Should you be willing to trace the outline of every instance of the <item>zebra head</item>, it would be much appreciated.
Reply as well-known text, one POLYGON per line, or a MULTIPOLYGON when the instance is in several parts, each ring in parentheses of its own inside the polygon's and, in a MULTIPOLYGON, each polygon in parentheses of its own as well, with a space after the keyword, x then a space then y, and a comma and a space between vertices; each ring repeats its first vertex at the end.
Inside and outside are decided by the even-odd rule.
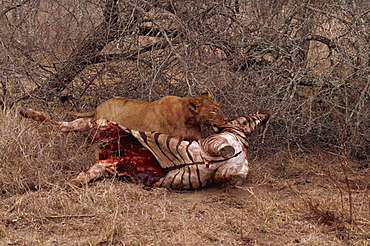
POLYGON ((249 145, 246 137, 255 131, 256 127, 265 123, 269 118, 271 114, 267 111, 260 111, 253 114, 248 114, 229 119, 222 125, 218 129, 218 133, 210 136, 200 142, 203 151, 211 156, 211 159, 217 156, 221 156, 225 160, 223 164, 219 166, 213 175, 213 180, 216 182, 225 182, 229 181, 237 185, 242 184, 246 178, 249 170, 247 158, 249 145))
POLYGON ((260 110, 255 113, 251 114, 247 114, 240 116, 232 118, 226 120, 224 124, 220 125, 216 130, 216 133, 233 129, 241 131, 247 136, 254 132, 257 127, 267 122, 267 121, 270 117, 270 113, 266 110, 260 110))
POLYGON ((248 149, 249 144, 246 138, 249 135, 260 125, 264 124, 270 117, 270 113, 266 110, 262 110, 252 114, 248 114, 226 120, 225 123, 218 127, 216 132, 218 133, 211 136, 200 142, 204 151, 212 156, 221 156, 225 158, 229 158, 234 155, 236 151, 227 138, 221 136, 231 132, 233 137, 238 137, 239 141, 243 143, 245 148, 248 149))

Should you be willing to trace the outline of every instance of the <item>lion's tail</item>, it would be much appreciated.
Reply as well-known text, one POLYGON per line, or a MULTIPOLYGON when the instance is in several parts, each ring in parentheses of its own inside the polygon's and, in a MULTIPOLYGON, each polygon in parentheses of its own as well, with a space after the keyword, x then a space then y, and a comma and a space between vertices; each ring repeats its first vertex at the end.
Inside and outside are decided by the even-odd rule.
POLYGON ((76 112, 67 112, 67 114, 79 117, 94 117, 96 113, 96 112, 94 109, 93 111, 87 112, 78 113, 76 112))
POLYGON ((20 109, 19 107, 19 113, 24 117, 33 119, 33 120, 47 124, 56 125, 61 125, 61 122, 51 120, 51 119, 47 117, 44 113, 34 110, 30 108, 25 107, 21 107, 20 109))

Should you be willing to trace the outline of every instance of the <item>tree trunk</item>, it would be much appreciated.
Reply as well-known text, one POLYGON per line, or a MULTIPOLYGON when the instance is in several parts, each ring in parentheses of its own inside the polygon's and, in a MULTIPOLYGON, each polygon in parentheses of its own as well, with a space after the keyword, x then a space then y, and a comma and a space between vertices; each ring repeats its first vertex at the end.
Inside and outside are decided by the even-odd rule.
POLYGON ((43 87, 39 89, 42 94, 46 93, 48 95, 64 90, 79 73, 84 70, 87 66, 95 63, 95 60, 106 45, 117 38, 118 36, 122 34, 122 26, 118 20, 118 14, 119 10, 117 4, 117 0, 107 0, 104 12, 105 20, 85 38, 64 64, 56 73, 49 77, 47 81, 44 83, 43 87))

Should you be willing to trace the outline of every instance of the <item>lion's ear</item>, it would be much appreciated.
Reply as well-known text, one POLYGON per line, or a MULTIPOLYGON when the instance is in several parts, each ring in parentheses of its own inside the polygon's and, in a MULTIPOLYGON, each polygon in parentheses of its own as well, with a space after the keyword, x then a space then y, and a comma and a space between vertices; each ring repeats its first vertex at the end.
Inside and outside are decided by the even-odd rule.
POLYGON ((210 95, 208 91, 207 90, 203 90, 205 91, 202 91, 201 96, 205 96, 209 98, 210 98, 210 95))
POLYGON ((191 98, 188 102, 188 106, 190 110, 196 113, 199 113, 199 108, 201 105, 201 104, 198 100, 192 99, 191 98))

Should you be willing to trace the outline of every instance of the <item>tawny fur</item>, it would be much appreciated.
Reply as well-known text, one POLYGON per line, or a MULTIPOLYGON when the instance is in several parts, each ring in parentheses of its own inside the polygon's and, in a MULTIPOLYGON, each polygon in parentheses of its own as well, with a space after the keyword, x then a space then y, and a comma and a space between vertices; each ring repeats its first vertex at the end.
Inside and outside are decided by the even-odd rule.
POLYGON ((202 138, 201 133, 200 124, 204 125, 217 126, 223 124, 227 116, 223 113, 218 104, 211 99, 209 93, 206 91, 197 97, 186 97, 166 96, 154 102, 146 102, 120 97, 116 97, 106 101, 101 104, 93 111, 84 113, 79 113, 69 112, 69 114, 80 117, 91 117, 104 119, 112 121, 131 129, 150 132, 154 131, 163 133, 186 140, 198 140, 202 138))

